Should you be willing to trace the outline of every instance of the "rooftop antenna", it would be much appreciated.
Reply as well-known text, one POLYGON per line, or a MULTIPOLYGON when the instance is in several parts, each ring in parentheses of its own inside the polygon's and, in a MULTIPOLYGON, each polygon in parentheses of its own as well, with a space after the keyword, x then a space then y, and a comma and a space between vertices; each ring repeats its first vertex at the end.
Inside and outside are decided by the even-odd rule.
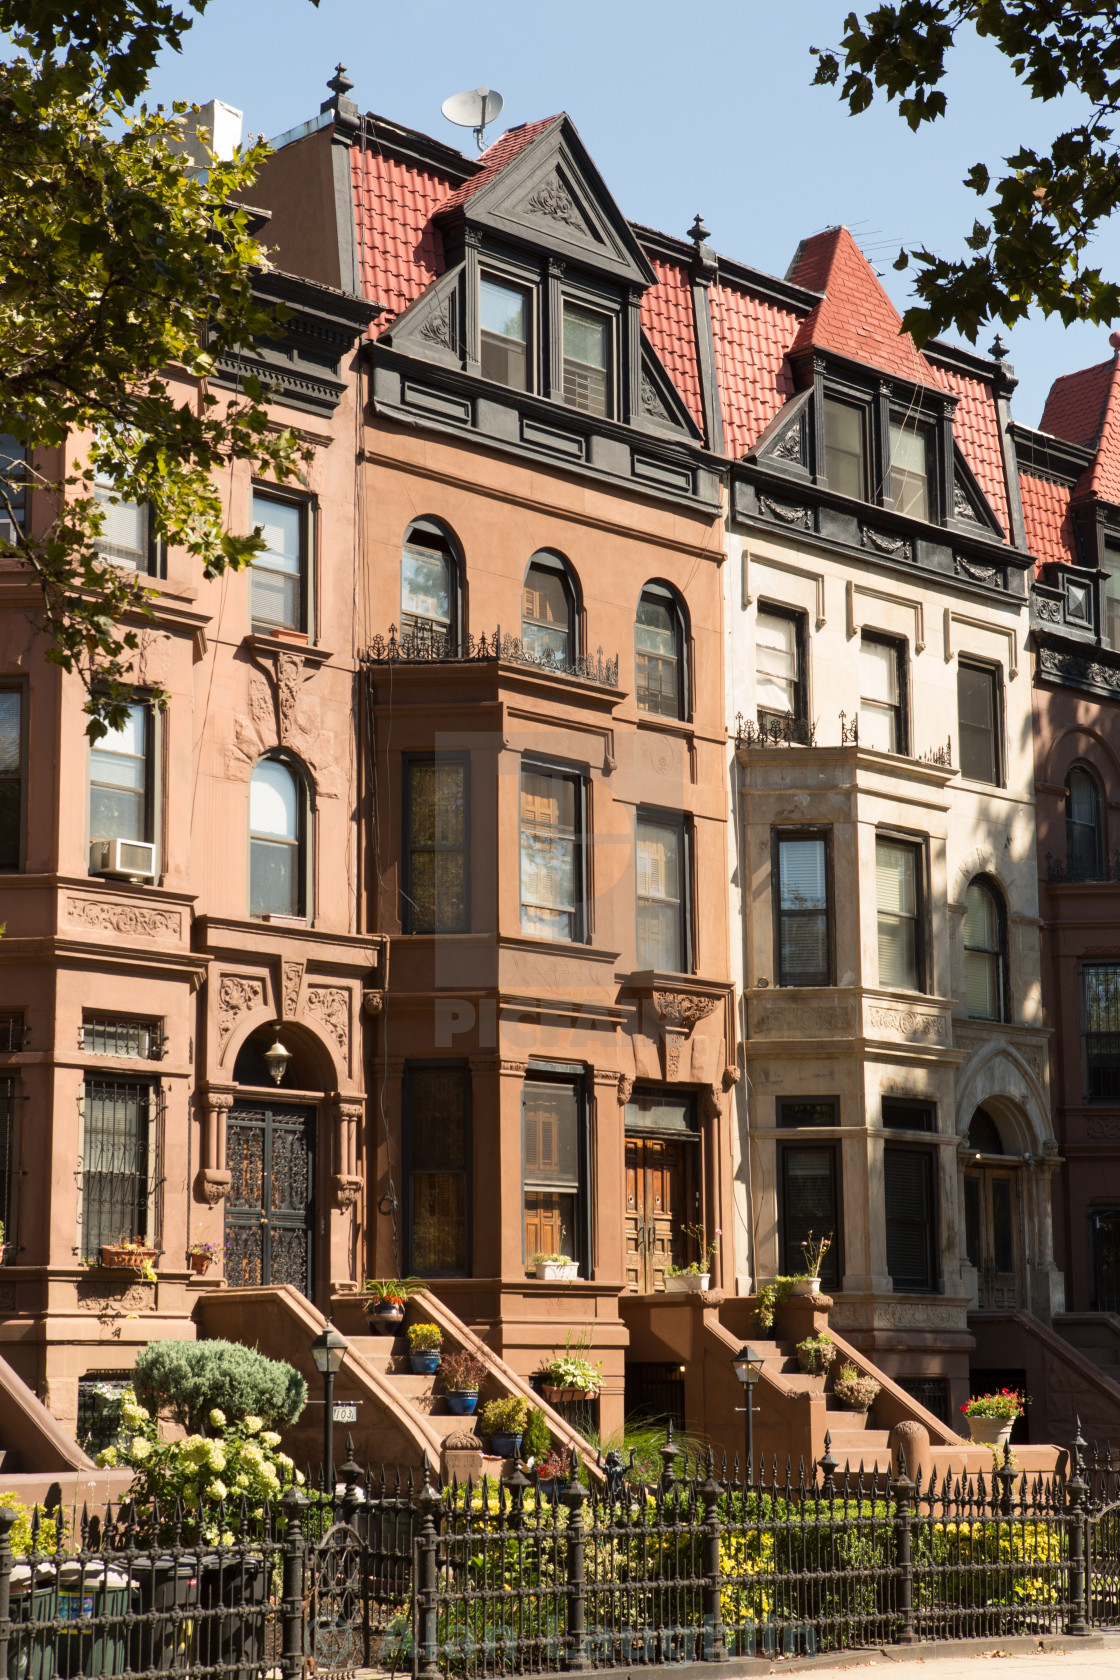
POLYGON ((483 136, 485 128, 497 119, 504 107, 504 99, 501 94, 484 86, 449 97, 441 106, 443 116, 455 125, 473 129, 479 151, 483 150, 483 136))

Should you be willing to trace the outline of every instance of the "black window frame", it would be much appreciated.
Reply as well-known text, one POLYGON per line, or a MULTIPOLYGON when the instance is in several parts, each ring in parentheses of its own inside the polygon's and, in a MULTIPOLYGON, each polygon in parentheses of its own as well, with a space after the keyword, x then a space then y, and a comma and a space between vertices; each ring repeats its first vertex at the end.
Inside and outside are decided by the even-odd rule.
POLYGON ((775 1102, 775 1125, 778 1130, 807 1129, 815 1127, 831 1129, 841 1126, 841 1105, 839 1096, 821 1097, 778 1097, 775 1102), (829 1117, 812 1119, 797 1116, 796 1111, 810 1108, 828 1110, 829 1117))
POLYGON ((771 829, 771 882, 774 969, 777 987, 831 987, 835 985, 836 959, 836 926, 833 860, 833 835, 831 826, 805 825, 794 826, 774 825, 771 829), (822 841, 824 845, 824 869, 826 894, 825 915, 827 938, 827 979, 788 979, 782 951, 782 924, 785 916, 806 917, 820 912, 784 911, 781 904, 781 847, 784 841, 822 841))
POLYGON ((883 1155, 884 1219, 887 1250, 887 1269, 896 1292, 910 1294, 939 1294, 941 1289, 940 1266, 940 1229, 938 1183, 938 1151, 936 1146, 893 1142, 884 1145, 883 1155), (925 1168, 928 1199, 926 1270, 923 1275, 926 1281, 916 1284, 912 1282, 897 1282, 891 1269, 890 1240, 892 1216, 890 1210, 888 1177, 889 1161, 905 1157, 921 1159, 925 1168))
MULTIPOLYGON (((561 671, 576 668, 581 655, 581 593, 572 567, 565 557, 555 550, 542 549, 533 552, 526 564, 521 585, 521 610, 520 633, 523 653, 528 647, 527 622, 535 628, 547 628, 543 621, 526 620, 524 596, 530 572, 534 566, 555 573, 561 580, 568 606, 568 654, 566 663, 555 667, 561 671)), ((542 660, 545 669, 549 666, 542 660)))
POLYGON ((809 646, 808 615, 804 610, 779 605, 765 599, 759 599, 756 618, 756 692, 757 688, 757 618, 763 616, 783 619, 793 623, 795 631, 794 644, 796 671, 794 682, 794 709, 787 713, 780 713, 756 703, 756 717, 759 728, 783 727, 789 719, 795 725, 807 728, 809 711, 808 680, 809 667, 808 650, 809 646))
POLYGON ((249 780, 249 798, 247 816, 248 871, 247 876, 247 912, 250 920, 260 921, 273 916, 312 919, 312 907, 314 903, 313 850, 312 840, 314 817, 313 783, 303 763, 287 749, 278 747, 261 754, 254 764, 249 780), (294 846, 296 857, 295 877, 298 888, 297 907, 291 911, 254 911, 252 866, 254 842, 270 843, 270 836, 254 835, 252 823, 252 780, 259 766, 265 762, 277 762, 291 775, 296 789, 297 836, 294 846))
POLYGON ((490 259, 480 261, 478 279, 478 363, 480 376, 488 382, 504 389, 533 394, 539 390, 539 346, 541 339, 541 290, 539 282, 527 274, 508 272, 490 259), (482 325, 482 287, 487 282, 524 293, 527 303, 527 337, 525 341, 525 360, 526 382, 525 386, 516 386, 483 371, 485 343, 485 331, 482 325))
POLYGON ((1010 988, 1008 938, 1008 914, 1006 898, 999 886, 990 876, 979 874, 970 879, 966 887, 966 914, 962 921, 962 944, 965 958, 966 976, 966 1015, 968 1019, 1009 1023, 1012 1019, 1010 988), (994 954, 997 962, 997 986, 998 1012, 996 1016, 973 1016, 968 1008, 967 993, 967 959, 970 952, 990 957, 994 954), (970 946, 967 942, 967 893, 974 888, 984 892, 995 906, 997 949, 994 953, 982 947, 970 946))
MULTIPOLYGON (((576 1223, 572 1235, 571 1258, 580 1266, 583 1278, 591 1280, 594 1266, 591 1171, 590 1107, 587 1069, 568 1063, 553 1063, 536 1058, 528 1063, 522 1086, 520 1113, 521 1200, 520 1211, 523 1263, 527 1268, 530 1258, 525 1240, 525 1195, 530 1186, 526 1176, 525 1137, 525 1095, 527 1088, 534 1084, 571 1085, 575 1091, 577 1110, 577 1154, 576 1223)), ((543 1178, 535 1188, 546 1188, 543 1178)))
POLYGON ((635 891, 635 947, 638 969, 661 968, 643 961, 639 947, 638 931, 642 901, 638 894, 638 872, 637 868, 638 830, 642 823, 675 829, 678 837, 679 891, 678 933, 681 965, 678 969, 660 971, 687 975, 694 973, 693 927, 693 857, 692 822, 690 814, 643 805, 636 808, 635 817, 634 883, 635 891))
POLYGON ((863 490, 859 496, 851 498, 865 503, 870 501, 872 462, 874 451, 874 422, 871 400, 846 391, 842 392, 826 386, 822 396, 820 412, 821 436, 819 459, 820 475, 829 488, 837 494, 849 496, 849 492, 837 489, 828 472, 828 462, 831 451, 828 438, 828 414, 831 404, 854 412, 859 416, 862 442, 861 463, 863 490))
POLYGON ((673 620, 676 649, 676 712, 669 713, 642 703, 642 687, 639 677, 642 657, 660 657, 647 655, 637 645, 638 621, 635 615, 635 703, 638 711, 645 717, 662 718, 683 722, 691 721, 690 676, 688 657, 688 623, 684 605, 678 593, 670 584, 658 579, 651 579, 646 582, 639 593, 639 609, 644 598, 648 595, 667 605, 673 620))
MULTIPOLYGON (((981 786, 1005 787, 1006 783, 1003 668, 1001 664, 962 654, 958 655, 957 698, 958 746, 961 778, 981 786), (964 767, 964 734, 962 724, 961 693, 961 673, 966 670, 985 675, 991 686, 993 713, 993 733, 992 748, 994 775, 991 779, 968 775, 964 767)), ((979 727, 970 723, 969 728, 979 727)))
POLYGON ((435 1278, 470 1277, 474 1275, 473 1222, 474 1163, 473 1158, 473 1082, 469 1062, 462 1058, 434 1058, 416 1057, 405 1061, 401 1086, 401 1114, 403 1201, 402 1241, 406 1275, 435 1278), (415 1231, 413 1192, 413 1174, 419 1170, 432 1171, 430 1167, 418 1167, 415 1158, 413 1113, 416 1100, 416 1074, 426 1072, 454 1072, 460 1072, 463 1092, 464 1168, 448 1170, 464 1178, 464 1231, 465 1265, 461 1268, 439 1271, 418 1271, 413 1250, 415 1231))
POLYGON ((876 984, 878 989, 912 991, 916 995, 930 995, 932 986, 932 964, 933 952, 929 841, 926 835, 919 836, 885 827, 877 827, 875 832, 876 860, 880 841, 909 847, 915 852, 917 860, 915 875, 918 904, 914 920, 917 931, 916 961, 918 984, 913 988, 885 985, 878 972, 878 919, 881 912, 876 893, 877 939, 877 963, 876 984))
MULTIPOLYGON (((808 1143, 780 1142, 778 1146, 778 1179, 779 1197, 778 1244, 781 1275, 792 1276, 804 1271, 804 1262, 800 1250, 800 1239, 788 1229, 787 1191, 788 1187, 788 1163, 795 1155, 821 1151, 829 1155, 834 1220, 831 1245, 821 1272, 822 1285, 828 1294, 840 1287, 843 1276, 843 1171, 842 1154, 839 1142, 822 1139, 808 1143)), ((817 1231, 813 1234, 819 1238, 829 1235, 826 1230, 817 1231)))
POLYGON ((1064 789, 1067 865, 1067 877, 1073 880, 1096 878, 1100 873, 1106 851, 1104 827, 1104 807, 1100 782, 1094 769, 1082 761, 1077 761, 1068 768, 1064 781, 1064 789), (1071 782, 1074 776, 1084 776, 1092 791, 1094 814, 1091 823, 1072 817, 1073 792, 1071 782), (1080 857, 1075 830, 1090 830, 1092 837, 1092 856, 1085 861, 1080 857))
POLYGON ((26 529, 29 509, 28 504, 31 487, 27 479, 27 467, 28 453, 26 446, 18 442, 14 435, 0 432, 0 458, 10 464, 3 470, 6 480, 8 501, 11 505, 14 518, 9 516, 6 506, 0 513, 0 539, 15 546, 16 538, 13 526, 22 534, 26 529), (22 472, 17 466, 17 462, 22 462, 22 472))
POLYGON ((0 679, 0 693, 17 694, 19 701, 19 760, 17 776, 3 779, 9 783, 18 783, 18 796, 13 802, 16 807, 15 861, 8 863, 0 861, 0 874, 22 873, 26 866, 28 787, 29 775, 29 741, 30 685, 26 679, 0 679))
POLYGON ((253 481, 251 486, 250 517, 254 529, 258 521, 254 518, 256 499, 296 508, 299 514, 299 622, 294 625, 283 624, 279 621, 258 619, 253 610, 253 575, 256 570, 273 570, 254 558, 249 569, 249 618, 253 635, 271 636, 276 629, 304 634, 311 641, 312 594, 311 577, 315 504, 312 497, 284 492, 272 484, 253 481))
POLYGON ((546 943, 564 947, 591 944, 590 865, 590 777, 586 766, 577 766, 523 754, 519 768, 517 812, 518 818, 518 886, 519 930, 522 937, 540 939, 546 943), (524 930, 523 926, 524 900, 522 896, 522 851, 523 839, 522 778, 526 773, 558 776, 576 783, 575 815, 576 819, 577 902, 573 908, 574 929, 570 940, 555 940, 543 933, 524 930))
POLYGON ((1086 1104, 1120 1104, 1120 957, 1109 961, 1082 962, 1079 966, 1079 979, 1081 998, 1080 1022, 1084 1100, 1086 1104), (1114 1030, 1092 1033, 1089 1029, 1089 976, 1100 971, 1110 971, 1115 977, 1114 993, 1109 1013, 1114 1030), (1093 1079, 1092 1038, 1105 1041, 1101 1048, 1108 1051, 1112 1064, 1105 1079, 1093 1079))
MULTIPOLYGON (((409 752, 402 754, 402 841, 400 918, 402 934, 435 934, 470 933, 472 924, 471 870, 472 860, 471 754, 467 751, 445 752, 409 752), (458 927, 419 927, 414 920, 415 903, 412 890, 414 852, 419 849, 412 845, 413 802, 412 797, 412 773, 417 765, 459 765, 463 771, 463 925, 458 927)), ((424 849, 452 851, 457 848, 434 847, 424 849)))
POLYGON ((932 417, 912 408, 891 407, 887 418, 883 443, 883 455, 885 466, 883 494, 883 505, 905 517, 939 525, 943 522, 938 493, 938 442, 939 426, 932 417), (893 444, 892 429, 896 424, 904 431, 910 430, 920 435, 925 445, 926 471, 925 475, 927 510, 925 516, 896 509, 897 496, 894 485, 893 444))
MULTIPOLYGON (((556 336, 559 379, 555 381, 562 406, 591 420, 616 420, 619 414, 620 312, 617 301, 564 289, 560 295, 556 336), (604 411, 583 407, 569 400, 567 394, 567 357, 565 349, 565 325, 569 308, 600 317, 606 322, 608 339, 608 365, 605 384, 606 406, 604 411)), ((591 364, 577 363, 577 367, 589 367, 591 364)))
MULTIPOLYGON (((867 644, 885 647, 892 651, 895 657, 895 673, 898 699, 894 707, 896 744, 890 751, 896 756, 909 757, 911 753, 911 741, 909 687, 909 652, 907 639, 869 628, 860 631, 860 651, 867 644)), ((861 676, 859 711, 861 715, 865 703, 861 676)), ((867 702, 882 709, 879 702, 867 702)), ((861 740, 860 745, 869 745, 861 740)))
POLYGON ((400 639, 429 644, 426 650, 450 659, 458 657, 461 649, 463 618, 462 554, 457 539, 441 519, 430 515, 422 515, 410 521, 403 536, 398 610, 400 639), (410 545, 410 538, 414 532, 435 539, 445 547, 449 568, 450 618, 447 633, 442 633, 433 628, 438 621, 411 615, 415 620, 414 625, 406 625, 403 599, 404 581, 403 571, 405 554, 410 545))
POLYGON ((938 1115, 938 1105, 933 1100, 902 1097, 885 1094, 880 1097, 880 1125, 884 1131, 912 1131, 935 1136, 939 1132, 938 1115))

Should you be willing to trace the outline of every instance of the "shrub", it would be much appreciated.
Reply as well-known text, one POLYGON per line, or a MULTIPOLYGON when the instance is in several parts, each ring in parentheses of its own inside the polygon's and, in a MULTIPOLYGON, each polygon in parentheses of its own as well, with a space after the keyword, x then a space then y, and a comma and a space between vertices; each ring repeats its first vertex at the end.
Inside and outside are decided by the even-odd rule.
POLYGON ((153 1342, 138 1354, 136 1365, 136 1392, 142 1403, 156 1411, 167 1408, 176 1422, 194 1433, 206 1433, 210 1412, 216 1408, 234 1421, 256 1416, 269 1427, 296 1422, 307 1404, 307 1384, 291 1365, 268 1358, 256 1350, 222 1340, 153 1342))
POLYGON ((532 1457, 540 1463, 547 1459, 552 1449, 552 1440, 551 1433, 543 1413, 540 1409, 534 1408, 529 1411, 528 1420, 523 1431, 522 1450, 526 1458, 532 1457))
POLYGON ((440 1371, 447 1389, 452 1392, 477 1392, 485 1377, 487 1368, 484 1362, 468 1351, 457 1351, 442 1357, 440 1371))
POLYGON ((485 1405, 480 1416, 480 1426, 484 1435, 503 1434, 519 1434, 524 1432, 529 1409, 528 1403, 520 1397, 511 1396, 492 1400, 485 1405))
POLYGON ((10 1532, 11 1550, 16 1557, 24 1556, 31 1550, 33 1517, 38 1512, 39 1521, 35 1541, 35 1550, 41 1553, 55 1552, 65 1543, 65 1516, 60 1507, 50 1510, 41 1504, 28 1506, 16 1493, 0 1493, 0 1507, 6 1507, 16 1512, 16 1520, 10 1532))
POLYGON ((417 1354, 438 1354, 442 1344, 442 1333, 437 1324, 429 1322, 419 1322, 408 1327, 407 1334, 411 1353, 417 1354))

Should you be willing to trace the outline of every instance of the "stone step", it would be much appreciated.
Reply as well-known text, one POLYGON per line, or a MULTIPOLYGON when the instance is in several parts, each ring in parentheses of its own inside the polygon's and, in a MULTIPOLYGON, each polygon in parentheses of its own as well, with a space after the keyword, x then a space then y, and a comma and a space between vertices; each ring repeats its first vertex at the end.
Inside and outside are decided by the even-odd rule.
POLYGON ((858 1469, 860 1462, 868 1471, 877 1463, 879 1468, 885 1471, 890 1463, 889 1433, 885 1430, 870 1429, 865 1432, 830 1429, 830 1445, 833 1458, 843 1467, 848 1464, 853 1472, 858 1469))
POLYGON ((846 1435, 852 1433, 870 1434, 875 1432, 868 1421, 870 1414, 866 1412, 857 1412, 842 1406, 829 1394, 826 1408, 828 1415, 828 1427, 834 1430, 838 1428, 846 1435))

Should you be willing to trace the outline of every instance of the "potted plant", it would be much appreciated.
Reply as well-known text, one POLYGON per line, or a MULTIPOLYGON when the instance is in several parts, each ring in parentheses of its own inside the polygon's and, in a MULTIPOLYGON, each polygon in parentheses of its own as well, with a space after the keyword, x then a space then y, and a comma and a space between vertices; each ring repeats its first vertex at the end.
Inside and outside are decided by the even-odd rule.
POLYGON ((489 1401, 483 1408, 479 1421, 482 1432, 489 1438, 492 1452, 496 1457, 513 1458, 518 1456, 529 1409, 527 1401, 515 1395, 489 1401))
POLYGON ((539 1373, 545 1399, 551 1404, 591 1399, 598 1395, 602 1379, 602 1366, 572 1354, 569 1346, 564 1355, 555 1358, 539 1373))
POLYGON ((806 1338, 797 1344, 797 1353, 800 1369, 807 1374, 825 1374, 836 1355, 836 1349, 827 1331, 806 1338))
POLYGON ((442 1332, 437 1325, 431 1322, 419 1322, 409 1326, 407 1331, 412 1372, 416 1374, 434 1374, 439 1367, 442 1332))
POLYGON ((544 1459, 535 1466, 535 1475, 539 1485, 549 1485, 555 1483, 565 1486, 570 1482, 572 1473, 572 1456, 569 1448, 553 1448, 544 1459))
POLYGON ((1008 1442, 1015 1421, 1023 1412, 1029 1400, 1021 1391, 1005 1388, 996 1392, 972 1397, 960 1408, 968 1420, 971 1439, 976 1442, 1000 1447, 1008 1442))
POLYGON ((476 1411, 480 1385, 486 1374, 485 1363, 468 1351, 457 1351, 444 1356, 440 1365, 440 1373, 444 1381, 449 1409, 453 1415, 471 1415, 476 1411))
POLYGON ((205 1275, 211 1265, 218 1256, 220 1251, 218 1245, 201 1241, 195 1241, 190 1244, 187 1251, 187 1255, 190 1271, 196 1275, 205 1275))
POLYGON ((832 1233, 819 1239, 814 1238, 814 1234, 811 1229, 801 1244, 805 1265, 804 1273, 792 1280, 791 1294, 795 1296, 814 1295, 820 1293, 820 1272, 823 1261, 832 1244, 832 1233))
POLYGON ((403 1318, 405 1304, 410 1295, 422 1286, 419 1279, 402 1280, 398 1279, 381 1280, 369 1279, 364 1286, 364 1293, 367 1298, 363 1304, 366 1317, 372 1327, 382 1334, 395 1334, 403 1318))
POLYGON ((531 1258, 531 1264, 535 1270, 537 1279, 541 1281, 560 1281, 567 1282, 577 1280, 579 1273, 578 1264, 562 1252, 553 1253, 537 1252, 531 1258))
POLYGON ((108 1269, 126 1269, 138 1272, 145 1281, 156 1282, 154 1263, 158 1255, 158 1249, 149 1246, 140 1238, 120 1236, 115 1242, 101 1245, 99 1251, 101 1267, 108 1269))
POLYGON ((842 1364, 833 1384, 833 1391, 843 1406, 852 1411, 867 1413, 881 1389, 881 1384, 872 1377, 860 1372, 856 1366, 849 1361, 842 1364))
POLYGON ((700 1258, 685 1266, 677 1266, 674 1262, 667 1266, 665 1272, 665 1289, 671 1293, 696 1293, 706 1291, 709 1287, 712 1264, 719 1247, 721 1230, 717 1228, 711 1241, 707 1242, 703 1226, 684 1224, 683 1231, 695 1241, 700 1251, 700 1258))

